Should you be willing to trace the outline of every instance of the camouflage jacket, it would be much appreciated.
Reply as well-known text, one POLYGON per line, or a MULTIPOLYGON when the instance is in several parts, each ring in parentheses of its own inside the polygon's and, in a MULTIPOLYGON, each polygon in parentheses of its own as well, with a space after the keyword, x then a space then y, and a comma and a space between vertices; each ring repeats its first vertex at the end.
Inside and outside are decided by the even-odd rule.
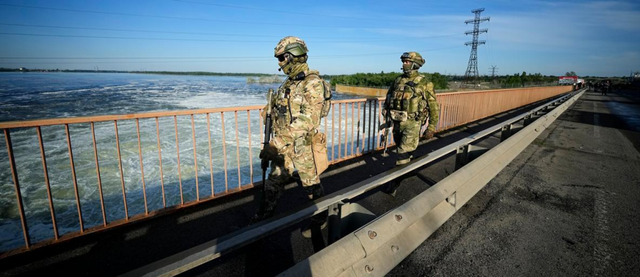
POLYGON ((310 145, 311 136, 315 133, 320 124, 322 107, 324 99, 324 80, 319 77, 319 72, 315 70, 306 70, 294 77, 290 77, 282 84, 272 98, 274 145, 281 153, 288 152, 285 148, 301 144, 310 145))
POLYGON ((436 100, 436 96, 433 83, 429 81, 427 77, 416 72, 414 72, 407 76, 403 74, 397 78, 389 89, 387 93, 383 109, 387 112, 391 110, 406 111, 409 118, 424 124, 426 119, 429 121, 428 130, 434 131, 439 118, 439 106, 436 100))

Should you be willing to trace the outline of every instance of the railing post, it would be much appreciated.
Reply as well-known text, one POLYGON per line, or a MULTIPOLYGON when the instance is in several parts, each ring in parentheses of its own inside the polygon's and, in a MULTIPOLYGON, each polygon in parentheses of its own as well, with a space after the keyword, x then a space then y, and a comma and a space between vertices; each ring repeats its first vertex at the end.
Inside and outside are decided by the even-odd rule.
POLYGON ((4 133, 6 142, 7 151, 13 179, 17 202, 18 206, 25 244, 26 249, 29 249, 31 244, 29 236, 28 226, 26 221, 23 203, 21 193, 18 176, 17 169, 13 152, 12 143, 9 129, 4 129, 4 133))
MULTIPOLYGON (((79 220, 80 233, 84 233, 84 226, 82 212, 81 204, 76 174, 74 159, 71 142, 70 130, 68 124, 65 124, 65 131, 67 143, 69 158, 73 184, 76 201, 77 208, 79 220)), ((119 161, 120 160, 119 144, 118 146, 118 155, 119 161)), ((118 139, 117 132, 117 124, 116 127, 116 140, 118 139)), ((126 208, 126 199, 125 201, 125 210, 126 208)), ((123 190, 124 188, 124 180, 123 182, 123 190)), ((120 167, 122 173, 122 168, 120 165, 120 167)))

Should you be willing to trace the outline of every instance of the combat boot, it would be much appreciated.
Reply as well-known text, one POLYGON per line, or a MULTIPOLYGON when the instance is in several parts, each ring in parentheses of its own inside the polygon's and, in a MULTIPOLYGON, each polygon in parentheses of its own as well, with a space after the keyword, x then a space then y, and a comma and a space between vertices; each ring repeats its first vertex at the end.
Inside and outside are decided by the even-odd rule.
POLYGON ((254 224, 262 220, 273 216, 275 213, 277 205, 277 201, 283 192, 284 188, 282 184, 271 180, 267 180, 262 190, 259 194, 257 198, 259 205, 258 209, 255 215, 250 219, 250 224, 254 224))
MULTIPOLYGON (((301 234, 306 238, 312 238, 312 229, 317 228, 321 230, 325 229, 327 225, 328 213, 326 210, 322 212, 311 217, 311 221, 309 225, 301 228, 301 234)), ((324 191, 322 186, 319 182, 318 184, 306 187, 305 188, 306 193, 307 191, 308 196, 311 200, 315 200, 320 198, 324 195, 324 191)))

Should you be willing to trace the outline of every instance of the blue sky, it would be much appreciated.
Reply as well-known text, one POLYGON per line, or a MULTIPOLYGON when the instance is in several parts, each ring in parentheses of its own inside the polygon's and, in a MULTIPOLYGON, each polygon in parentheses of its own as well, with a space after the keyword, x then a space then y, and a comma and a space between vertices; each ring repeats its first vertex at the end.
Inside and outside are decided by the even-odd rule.
POLYGON ((487 43, 478 47, 478 72, 482 75, 491 74, 490 67, 495 66, 499 75, 527 72, 548 75, 561 75, 570 70, 581 76, 628 76, 631 71, 640 71, 640 2, 634 1, 371 1, 229 1, 207 0, 57 0, 0 0, 0 67, 121 70, 238 72, 247 73, 278 73, 272 50, 281 37, 290 35, 299 36, 307 42, 309 49, 309 65, 324 74, 348 74, 360 72, 399 72, 401 67, 399 56, 406 51, 419 51, 428 61, 421 71, 464 75, 469 60, 470 46, 463 45, 472 37, 463 33, 474 28, 464 22, 474 17, 472 9, 485 8, 481 16, 491 18, 479 27, 490 29, 479 37, 487 43))

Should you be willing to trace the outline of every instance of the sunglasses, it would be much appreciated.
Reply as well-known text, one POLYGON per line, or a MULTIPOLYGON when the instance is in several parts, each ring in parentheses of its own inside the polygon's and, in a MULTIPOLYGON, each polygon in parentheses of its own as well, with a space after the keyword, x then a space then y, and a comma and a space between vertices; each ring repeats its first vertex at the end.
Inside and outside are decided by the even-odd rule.
POLYGON ((288 59, 291 55, 288 53, 284 53, 284 54, 276 56, 279 62, 282 62, 288 59))

